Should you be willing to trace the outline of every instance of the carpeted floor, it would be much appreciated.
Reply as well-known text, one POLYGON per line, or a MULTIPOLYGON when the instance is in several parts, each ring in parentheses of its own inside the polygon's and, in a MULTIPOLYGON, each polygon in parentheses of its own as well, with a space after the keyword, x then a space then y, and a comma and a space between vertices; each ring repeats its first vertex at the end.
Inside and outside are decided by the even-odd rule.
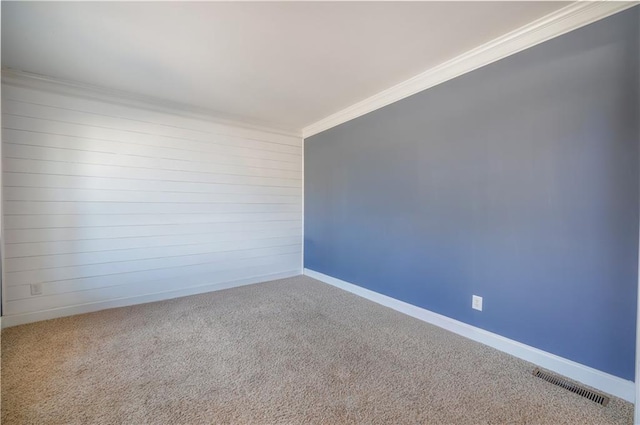
POLYGON ((2 332, 2 424, 442 424, 632 424, 632 405, 616 398, 605 408, 532 376, 533 365, 306 277, 298 277, 206 294, 8 328, 2 332))

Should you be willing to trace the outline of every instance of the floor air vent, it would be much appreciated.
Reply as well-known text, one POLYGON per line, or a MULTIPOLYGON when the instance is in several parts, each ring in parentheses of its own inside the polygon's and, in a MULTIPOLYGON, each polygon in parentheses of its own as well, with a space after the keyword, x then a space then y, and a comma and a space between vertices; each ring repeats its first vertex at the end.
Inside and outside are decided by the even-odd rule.
POLYGON ((561 377, 548 373, 537 368, 533 371, 533 375, 553 384, 559 386, 579 395, 597 403, 605 407, 609 402, 609 397, 598 393, 571 382, 561 377))

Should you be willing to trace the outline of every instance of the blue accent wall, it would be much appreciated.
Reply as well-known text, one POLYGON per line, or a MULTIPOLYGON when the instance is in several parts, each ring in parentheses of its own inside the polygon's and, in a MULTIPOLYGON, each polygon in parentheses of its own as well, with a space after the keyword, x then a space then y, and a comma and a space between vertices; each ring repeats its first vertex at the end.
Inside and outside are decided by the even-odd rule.
POLYGON ((305 140, 305 267, 450 317, 629 380, 634 380, 634 367, 639 218, 639 10, 638 6, 454 79, 305 140), (484 312, 471 310, 472 293, 484 297, 484 312))

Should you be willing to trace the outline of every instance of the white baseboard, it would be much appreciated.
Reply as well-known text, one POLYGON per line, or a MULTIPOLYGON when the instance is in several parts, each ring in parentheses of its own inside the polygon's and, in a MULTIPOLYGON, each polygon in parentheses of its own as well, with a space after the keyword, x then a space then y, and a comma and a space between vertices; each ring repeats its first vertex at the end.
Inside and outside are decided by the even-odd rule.
POLYGON ((275 274, 249 278, 227 282, 192 287, 175 290, 137 296, 71 306, 35 312, 21 314, 2 316, 0 323, 1 327, 5 328, 40 321, 86 313, 94 312, 106 309, 128 306, 159 301, 226 289, 296 276, 301 274, 299 269, 275 274))
POLYGON ((308 269, 304 269, 304 274, 310 277, 360 296, 367 299, 400 312, 473 340, 487 345, 584 384, 633 403, 635 402, 635 383, 541 350, 456 320, 378 293, 324 274, 308 269))

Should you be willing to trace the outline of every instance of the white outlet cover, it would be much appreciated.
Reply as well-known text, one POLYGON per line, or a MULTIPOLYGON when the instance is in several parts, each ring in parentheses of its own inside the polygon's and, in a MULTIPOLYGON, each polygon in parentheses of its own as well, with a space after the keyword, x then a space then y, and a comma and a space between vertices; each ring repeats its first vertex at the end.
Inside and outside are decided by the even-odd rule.
POLYGON ((479 296, 475 295, 473 295, 472 298, 472 308, 476 310, 482 311, 483 307, 483 298, 479 296))
POLYGON ((31 295, 33 296, 38 295, 42 295, 42 284, 40 283, 36 283, 38 284, 32 284, 30 285, 31 295))

